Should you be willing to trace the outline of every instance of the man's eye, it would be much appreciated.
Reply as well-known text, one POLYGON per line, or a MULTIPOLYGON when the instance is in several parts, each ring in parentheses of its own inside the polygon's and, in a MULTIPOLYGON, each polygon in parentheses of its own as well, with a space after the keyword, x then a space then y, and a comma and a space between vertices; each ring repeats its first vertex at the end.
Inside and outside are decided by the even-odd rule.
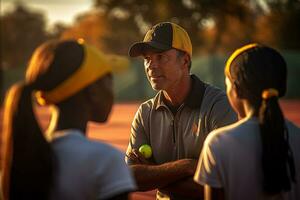
POLYGON ((160 62, 164 62, 164 63, 168 61, 168 56, 167 56, 163 54, 159 54, 158 56, 157 54, 157 58, 160 62))

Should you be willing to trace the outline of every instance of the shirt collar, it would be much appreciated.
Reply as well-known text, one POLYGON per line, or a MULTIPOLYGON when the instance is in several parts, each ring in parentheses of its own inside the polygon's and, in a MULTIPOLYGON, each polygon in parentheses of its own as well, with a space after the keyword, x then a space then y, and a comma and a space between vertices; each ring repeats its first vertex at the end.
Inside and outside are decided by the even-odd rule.
POLYGON ((56 139, 64 137, 70 135, 76 135, 82 137, 84 137, 84 135, 80 130, 76 129, 65 129, 67 130, 63 130, 52 132, 51 135, 51 140, 56 140, 56 139))
POLYGON ((203 97, 207 86, 208 85, 203 82, 196 76, 195 75, 191 75, 192 82, 192 86, 190 91, 188 95, 185 100, 185 104, 189 107, 193 109, 198 108, 200 108, 202 103, 203 97))
MULTIPOLYGON (((206 84, 200 80, 197 76, 193 75, 191 75, 192 84, 189 93, 184 101, 184 104, 190 108, 193 109, 200 108, 202 103, 203 98, 207 84, 206 84)), ((156 104, 155 108, 156 110, 161 107, 167 107, 167 106, 164 101, 163 91, 159 91, 157 95, 155 97, 155 104, 156 104)))

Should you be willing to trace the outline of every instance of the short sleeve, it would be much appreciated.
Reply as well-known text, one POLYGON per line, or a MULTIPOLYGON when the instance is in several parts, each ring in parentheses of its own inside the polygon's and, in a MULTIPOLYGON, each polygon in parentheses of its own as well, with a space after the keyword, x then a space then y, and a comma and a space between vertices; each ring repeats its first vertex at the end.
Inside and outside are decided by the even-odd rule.
POLYGON ((237 121, 237 116, 236 114, 231 107, 225 94, 223 95, 221 95, 216 99, 214 104, 211 110, 210 116, 210 120, 209 120, 211 124, 210 125, 211 131, 216 129, 233 123, 237 121))
MULTIPOLYGON (((147 137, 145 129, 146 129, 146 125, 148 120, 147 116, 147 110, 145 106, 141 105, 136 113, 131 126, 131 132, 129 142, 127 149, 126 154, 129 154, 132 150, 133 149, 138 149, 141 145, 146 144, 150 144, 149 140, 147 137)), ((131 161, 126 155, 125 158, 126 163, 130 165, 131 163, 131 161)))
POLYGON ((103 167, 99 168, 102 171, 98 174, 100 175, 99 179, 98 199, 107 199, 123 193, 125 192, 129 192, 133 191, 137 188, 136 187, 132 174, 130 170, 124 161, 124 154, 115 149, 111 150, 110 150, 106 158, 102 160, 101 165, 105 165, 103 167))
POLYGON ((199 159, 197 168, 194 177, 194 181, 202 185, 206 184, 212 187, 219 188, 223 187, 223 183, 222 183, 220 166, 221 164, 219 161, 218 153, 214 147, 214 144, 211 144, 210 135, 206 140, 205 142, 199 159))

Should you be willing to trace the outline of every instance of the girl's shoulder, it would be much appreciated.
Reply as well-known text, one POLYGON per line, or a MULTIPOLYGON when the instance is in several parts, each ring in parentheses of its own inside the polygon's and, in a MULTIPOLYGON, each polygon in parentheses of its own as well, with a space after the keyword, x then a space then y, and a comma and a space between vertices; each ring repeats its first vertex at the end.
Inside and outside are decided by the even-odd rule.
POLYGON ((290 134, 295 134, 299 135, 300 134, 300 130, 299 126, 298 126, 292 122, 287 119, 285 119, 286 125, 288 130, 290 134))
POLYGON ((236 138, 247 137, 246 135, 250 135, 259 130, 258 123, 256 119, 250 118, 246 118, 234 123, 217 129, 213 131, 208 135, 206 141, 204 142, 211 144, 225 144, 232 141, 232 140, 236 140, 236 138))

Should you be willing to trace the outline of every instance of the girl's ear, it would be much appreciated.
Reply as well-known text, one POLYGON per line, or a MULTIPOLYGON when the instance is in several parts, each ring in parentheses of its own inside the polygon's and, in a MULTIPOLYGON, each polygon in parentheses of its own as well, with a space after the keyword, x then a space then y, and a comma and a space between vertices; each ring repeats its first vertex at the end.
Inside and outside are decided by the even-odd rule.
POLYGON ((233 85, 235 89, 237 97, 242 98, 240 99, 245 98, 245 95, 243 91, 240 87, 236 82, 235 80, 233 85))

